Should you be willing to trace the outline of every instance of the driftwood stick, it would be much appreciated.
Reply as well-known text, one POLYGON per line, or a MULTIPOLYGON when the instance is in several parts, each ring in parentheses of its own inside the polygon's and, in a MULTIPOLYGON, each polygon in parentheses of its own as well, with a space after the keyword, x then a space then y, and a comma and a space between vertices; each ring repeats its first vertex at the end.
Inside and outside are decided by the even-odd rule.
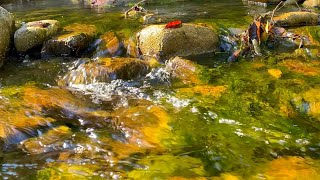
POLYGON ((140 1, 132 6, 132 7, 125 12, 125 18, 127 18, 129 12, 135 9, 135 8, 139 6, 139 4, 140 4, 146 1, 147 0, 142 0, 140 1))

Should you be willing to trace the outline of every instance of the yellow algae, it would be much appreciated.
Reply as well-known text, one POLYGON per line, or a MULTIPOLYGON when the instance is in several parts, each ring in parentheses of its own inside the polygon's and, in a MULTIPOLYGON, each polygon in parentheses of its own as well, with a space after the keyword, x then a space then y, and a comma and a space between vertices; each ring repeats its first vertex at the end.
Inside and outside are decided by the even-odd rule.
POLYGON ((264 174, 268 180, 290 180, 307 179, 305 178, 312 180, 320 179, 320 168, 313 167, 310 159, 306 159, 299 157, 291 156, 293 157, 284 157, 274 160, 267 164, 267 168, 264 174))
POLYGON ((61 107, 62 108, 68 105, 74 105, 76 104, 70 93, 63 89, 55 88, 44 90, 36 87, 32 85, 26 85, 22 87, 17 87, 5 88, 0 91, 0 94, 7 98, 7 102, 3 102, 0 108, 0 137, 5 138, 16 133, 18 129, 21 130, 28 130, 29 128, 33 128, 37 126, 43 126, 55 121, 54 119, 50 118, 44 116, 42 112, 43 108, 61 107))
POLYGON ((263 63, 258 62, 254 62, 253 64, 252 62, 252 67, 256 69, 258 69, 265 66, 265 64, 263 63))
POLYGON ((273 77, 277 79, 279 79, 280 78, 282 74, 281 70, 277 69, 268 69, 268 73, 273 77))
POLYGON ((236 176, 229 174, 223 174, 220 176, 224 179, 222 180, 239 180, 240 178, 236 176))
POLYGON ((220 97, 223 92, 227 89, 226 86, 219 86, 203 85, 199 85, 197 86, 196 86, 188 88, 181 88, 178 90, 178 94, 181 95, 193 96, 194 95, 199 94, 203 96, 220 97))
POLYGON ((308 76, 314 76, 319 75, 320 69, 320 67, 316 67, 319 65, 316 63, 304 63, 300 61, 296 60, 286 60, 279 64, 286 67, 290 70, 294 72, 302 74, 308 76))
POLYGON ((160 66, 161 66, 161 65, 157 59, 156 58, 152 58, 148 60, 148 62, 151 68, 156 68, 160 66))
POLYGON ((171 177, 167 179, 170 180, 207 180, 207 178, 203 177, 196 177, 192 178, 180 177, 171 177))

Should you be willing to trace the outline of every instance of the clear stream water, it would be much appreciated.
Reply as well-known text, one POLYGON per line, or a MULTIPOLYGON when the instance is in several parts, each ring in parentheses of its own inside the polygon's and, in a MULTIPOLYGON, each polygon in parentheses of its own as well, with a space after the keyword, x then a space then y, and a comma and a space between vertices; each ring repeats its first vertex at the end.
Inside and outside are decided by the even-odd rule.
MULTIPOLYGON (((73 87, 59 87, 57 81, 63 77, 77 59, 55 58, 47 60, 31 60, 27 57, 18 63, 9 61, 0 71, 0 135, 2 139, 0 157, 0 176, 4 179, 235 179, 293 179, 320 179, 320 85, 320 64, 318 59, 313 59, 303 56, 298 57, 288 53, 275 53, 271 50, 265 56, 241 61, 233 64, 221 63, 225 56, 194 57, 201 72, 193 78, 195 83, 187 84, 179 82, 170 82, 162 68, 155 69, 145 77, 131 81, 117 80, 110 83, 91 84, 73 87), (155 78, 160 82, 152 83, 155 78)), ((92 7, 79 0, 13 0, 4 2, 0 1, 0 5, 14 14, 18 22, 46 19, 58 19, 63 26, 75 23, 92 24, 96 25, 100 34, 109 31, 121 32, 130 37, 143 26, 139 21, 123 19, 120 14, 129 7, 110 7, 106 6, 92 7)), ((205 23, 223 28, 246 28, 252 20, 254 13, 269 11, 263 7, 246 5, 241 0, 222 0, 168 1, 152 1, 144 7, 170 19, 180 19, 184 22, 205 23)), ((293 10, 288 8, 283 11, 293 10)))

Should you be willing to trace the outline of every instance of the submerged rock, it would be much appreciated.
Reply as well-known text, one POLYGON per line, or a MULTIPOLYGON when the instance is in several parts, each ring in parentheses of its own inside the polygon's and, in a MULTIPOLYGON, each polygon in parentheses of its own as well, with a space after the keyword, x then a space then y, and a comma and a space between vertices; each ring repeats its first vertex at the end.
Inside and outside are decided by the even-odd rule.
POLYGON ((165 25, 152 25, 145 28, 140 31, 137 35, 138 45, 143 55, 148 56, 156 56, 163 60, 171 58, 169 57, 196 55, 214 52, 218 47, 219 39, 217 33, 213 31, 213 29, 203 26, 191 24, 182 24, 181 28, 165 28, 165 25))
POLYGON ((120 79, 129 80, 137 77, 142 76, 148 73, 150 69, 148 63, 144 61, 138 59, 132 58, 101 58, 96 61, 91 61, 81 64, 71 71, 60 81, 60 85, 79 84, 88 84, 98 82, 111 82, 111 80, 120 79))
POLYGON ((121 55, 123 51, 123 44, 119 39, 114 32, 108 32, 103 35, 95 42, 96 50, 94 54, 94 57, 113 57, 121 55))
POLYGON ((318 25, 319 23, 319 14, 311 12, 304 12, 300 11, 298 12, 293 12, 285 13, 279 16, 274 18, 275 21, 277 26, 292 27, 296 26, 313 25, 318 25))
POLYGON ((96 27, 93 25, 77 24, 73 24, 64 28, 64 31, 60 34, 47 41, 44 45, 41 52, 41 56, 45 58, 45 57, 56 56, 65 56, 76 55, 83 50, 87 49, 89 45, 92 41, 96 34, 96 27))
POLYGON ((71 129, 65 126, 60 126, 47 131, 47 132, 39 137, 33 138, 28 139, 22 142, 21 143, 22 149, 28 153, 33 154, 39 154, 54 151, 61 149, 63 149, 63 144, 65 139, 71 137, 72 133, 71 129))
POLYGON ((4 64, 6 55, 9 49, 11 39, 13 31, 14 25, 14 18, 12 14, 0 6, 0 46, 0 67, 4 64))
POLYGON ((13 144, 18 143, 23 140, 30 136, 34 135, 36 128, 43 127, 47 127, 57 120, 50 117, 43 111, 46 109, 63 108, 69 109, 71 112, 72 107, 76 107, 77 110, 80 103, 66 90, 57 88, 47 89, 48 90, 41 89, 29 84, 21 87, 2 88, 0 92, 0 103, 2 104, 0 108, 0 140, 4 141, 8 144, 13 144))
POLYGON ((18 52, 26 52, 26 51, 44 43, 45 41, 54 35, 58 32, 60 28, 60 24, 58 21, 54 20, 43 20, 39 21, 29 22, 25 24, 15 32, 14 36, 14 40, 15 46, 18 52))
POLYGON ((140 54, 139 55, 139 51, 136 43, 134 39, 132 38, 129 39, 124 42, 124 44, 126 48, 126 55, 129 57, 138 58, 140 54))

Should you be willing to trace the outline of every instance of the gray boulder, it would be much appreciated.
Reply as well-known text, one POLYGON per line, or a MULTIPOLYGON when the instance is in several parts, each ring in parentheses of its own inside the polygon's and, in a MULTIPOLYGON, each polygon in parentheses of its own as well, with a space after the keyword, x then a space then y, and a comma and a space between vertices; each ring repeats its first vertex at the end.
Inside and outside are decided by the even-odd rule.
POLYGON ((15 46, 18 52, 25 52, 30 49, 39 45, 41 45, 48 39, 54 35, 58 32, 60 28, 60 24, 58 21, 54 20, 43 20, 39 21, 29 22, 25 24, 15 32, 14 36, 14 40, 15 46))
POLYGON ((192 24, 182 24, 182 26, 178 28, 165 28, 165 25, 152 25, 145 28, 140 31, 137 35, 138 45, 140 49, 142 54, 147 57, 154 56, 161 60, 165 60, 171 57, 180 56, 199 55, 216 51, 219 45, 219 38, 216 32, 212 28, 204 26, 192 24))
POLYGON ((10 45, 11 38, 13 33, 14 23, 14 18, 12 14, 0 6, 0 46, 0 67, 4 64, 6 55, 9 49, 10 45))

